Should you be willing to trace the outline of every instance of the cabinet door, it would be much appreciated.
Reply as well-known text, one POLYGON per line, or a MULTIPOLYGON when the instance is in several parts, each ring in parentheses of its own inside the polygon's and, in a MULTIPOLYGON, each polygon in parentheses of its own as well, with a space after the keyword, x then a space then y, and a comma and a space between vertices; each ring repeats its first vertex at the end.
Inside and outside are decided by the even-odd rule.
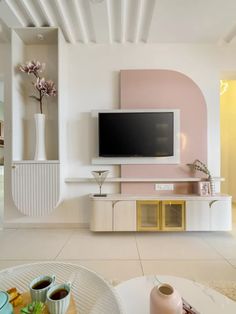
POLYGON ((210 214, 209 201, 194 200, 192 201, 186 201, 186 230, 189 231, 209 231, 210 229, 210 214))
POLYGON ((114 231, 136 231, 136 202, 134 201, 118 201, 114 203, 113 208, 113 215, 114 231))
POLYGON ((90 225, 90 229, 93 231, 113 231, 113 222, 112 224, 113 219, 112 212, 112 201, 93 200, 92 208, 92 212, 90 225))
POLYGON ((28 216, 42 216, 50 214, 53 210, 58 205, 60 198, 60 164, 57 162, 53 162, 48 161, 39 163, 41 162, 14 163, 12 170, 12 194, 14 202, 19 211, 28 216))
POLYGON ((185 202, 183 201, 162 201, 162 208, 161 212, 162 220, 162 230, 165 231, 181 231, 185 230, 185 202))
POLYGON ((156 231, 160 230, 160 202, 158 201, 137 201, 137 230, 140 231, 156 231))
POLYGON ((210 209, 210 230, 213 231, 228 231, 232 229, 232 214, 231 199, 227 200, 221 200, 211 201, 209 205, 210 209))

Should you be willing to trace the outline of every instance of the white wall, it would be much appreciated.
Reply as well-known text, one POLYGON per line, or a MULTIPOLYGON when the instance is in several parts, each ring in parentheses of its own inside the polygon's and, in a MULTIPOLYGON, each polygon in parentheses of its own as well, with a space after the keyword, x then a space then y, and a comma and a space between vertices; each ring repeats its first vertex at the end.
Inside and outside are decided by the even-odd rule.
MULTIPOLYGON (((66 177, 88 177, 93 169, 111 169, 111 175, 119 175, 119 166, 107 167, 91 166, 90 162, 93 155, 95 144, 95 135, 91 123, 90 110, 119 108, 119 69, 169 69, 179 71, 187 75, 197 83, 203 92, 208 108, 208 163, 210 170, 214 176, 220 176, 220 149, 219 86, 220 72, 236 70, 235 48, 221 47, 211 45, 117 45, 67 45, 67 58, 63 61, 67 63, 68 79, 68 102, 64 104, 67 111, 66 117, 67 121, 67 140, 63 144, 67 153, 66 177)), ((66 185, 66 200, 48 217, 36 218, 22 217, 11 202, 10 187, 7 187, 8 199, 6 206, 5 221, 9 223, 41 222, 74 223, 89 223, 89 200, 87 195, 97 191, 96 184, 79 183, 66 185)), ((119 186, 106 184, 103 192, 119 192, 119 186)))

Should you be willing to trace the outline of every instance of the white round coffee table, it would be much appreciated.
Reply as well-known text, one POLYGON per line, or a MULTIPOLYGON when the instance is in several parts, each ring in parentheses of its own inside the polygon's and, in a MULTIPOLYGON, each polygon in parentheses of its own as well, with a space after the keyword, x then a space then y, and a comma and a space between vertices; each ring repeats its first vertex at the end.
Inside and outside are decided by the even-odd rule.
POLYGON ((59 262, 46 262, 42 263, 39 263, 17 266, 0 271, 0 290, 7 290, 12 287, 16 287, 20 292, 24 292, 28 291, 29 284, 32 280, 40 275, 45 274, 56 275, 56 283, 61 283, 71 281, 72 283, 72 293, 77 309, 77 313, 82 314, 120 314, 124 313, 121 308, 120 302, 115 289, 96 273, 82 266, 72 264, 59 262))
POLYGON ((121 300, 122 306, 126 314, 150 314, 149 309, 149 298, 152 288, 160 282, 165 282, 174 286, 185 300, 202 314, 236 314, 236 302, 235 302, 214 290, 204 286, 196 282, 182 278, 170 276, 144 276, 131 279, 116 286, 116 290, 121 300))

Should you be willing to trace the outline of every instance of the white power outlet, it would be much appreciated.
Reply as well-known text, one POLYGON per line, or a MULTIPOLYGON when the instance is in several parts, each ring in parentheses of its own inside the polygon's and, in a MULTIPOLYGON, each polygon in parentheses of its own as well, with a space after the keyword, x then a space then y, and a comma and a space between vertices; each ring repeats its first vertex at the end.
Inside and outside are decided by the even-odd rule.
POLYGON ((173 191, 174 189, 174 184, 155 184, 155 190, 160 191, 173 191))

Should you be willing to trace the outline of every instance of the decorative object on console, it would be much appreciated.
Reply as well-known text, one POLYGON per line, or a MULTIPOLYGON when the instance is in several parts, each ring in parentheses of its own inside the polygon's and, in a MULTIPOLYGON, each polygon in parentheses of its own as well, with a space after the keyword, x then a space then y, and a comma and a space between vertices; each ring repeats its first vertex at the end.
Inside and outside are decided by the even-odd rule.
POLYGON ((99 194, 94 194, 94 196, 103 197, 107 196, 107 194, 102 194, 101 191, 102 186, 109 172, 109 170, 100 170, 98 171, 93 171, 91 172, 99 186, 99 194))
POLYGON ((196 170, 204 173, 208 176, 207 179, 209 181, 210 185, 210 195, 215 195, 215 183, 208 168, 207 167, 204 163, 197 159, 191 164, 187 164, 192 170, 196 170))
POLYGON ((150 296, 150 314, 182 314, 183 312, 183 305, 181 296, 179 294, 175 288, 170 285, 165 283, 160 283, 157 287, 155 286, 152 290, 150 296))
POLYGON ((56 90, 54 82, 51 80, 47 80, 46 81, 44 77, 40 77, 39 73, 43 72, 44 68, 45 68, 45 64, 38 61, 30 61, 25 64, 21 64, 19 67, 20 71, 25 73, 34 75, 37 81, 31 82, 34 86, 38 93, 38 96, 32 95, 30 97, 39 102, 40 113, 36 113, 34 116, 35 120, 35 155, 34 160, 46 160, 45 139, 45 116, 43 113, 43 100, 44 96, 56 96, 56 90))
POLYGON ((200 181, 202 182, 198 182, 198 194, 201 196, 206 196, 211 195, 211 193, 210 182, 208 181, 200 181))

